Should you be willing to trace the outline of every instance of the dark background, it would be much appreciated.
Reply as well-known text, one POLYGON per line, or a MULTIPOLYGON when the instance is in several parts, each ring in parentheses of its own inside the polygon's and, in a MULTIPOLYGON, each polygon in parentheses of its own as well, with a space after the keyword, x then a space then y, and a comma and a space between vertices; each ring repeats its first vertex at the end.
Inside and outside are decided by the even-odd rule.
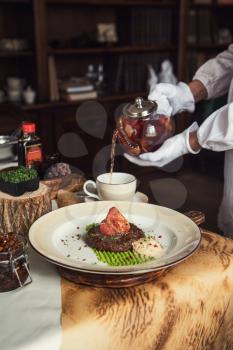
MULTIPOLYGON (((169 59, 173 64, 175 73, 179 80, 189 82, 198 67, 211 57, 215 56, 228 46, 228 42, 222 43, 219 39, 219 30, 227 28, 233 35, 233 1, 205 1, 127 0, 12 0, 0 1, 0 40, 4 38, 23 38, 28 40, 28 49, 14 52, 0 50, 0 90, 6 89, 6 78, 11 76, 22 77, 38 94, 34 105, 14 104, 6 102, 0 104, 0 134, 11 134, 23 120, 32 120, 36 122, 38 135, 42 138, 44 155, 59 152, 58 146, 61 136, 67 133, 73 133, 80 137, 86 148, 86 153, 71 157, 61 155, 63 160, 73 165, 85 174, 87 178, 93 177, 93 161, 101 150, 111 143, 112 133, 115 127, 115 115, 118 107, 140 95, 147 97, 147 64, 151 64, 158 73, 162 60, 169 59), (49 57, 53 58, 58 80, 74 76, 85 76, 89 64, 103 64, 104 72, 104 88, 97 100, 106 110, 106 128, 100 137, 95 137, 77 124, 77 109, 82 102, 70 102, 59 99, 52 102, 50 83, 52 78, 48 61, 49 57), (101 44, 97 42, 97 23, 115 23, 118 40, 115 44, 101 44)), ((217 213, 222 194, 224 157, 224 153, 215 153, 203 150, 198 156, 187 156, 181 168, 170 171, 148 168, 140 168, 128 163, 122 156, 117 156, 116 169, 135 173, 140 181, 139 190, 147 193, 153 202, 161 204, 151 190, 151 181, 163 179, 175 179, 184 186, 187 192, 186 199, 176 209, 182 211, 193 209, 203 210, 207 217, 206 227, 217 231, 217 213)), ((185 114, 175 117, 176 132, 182 132, 194 119, 200 123, 211 113, 226 102, 226 95, 216 100, 199 103, 193 116, 185 114)), ((172 191, 164 182, 164 205, 173 206, 168 197, 179 195, 179 186, 172 191)), ((108 171, 108 164, 103 164, 97 171, 108 171)), ((96 124, 101 117, 96 113, 96 124)), ((74 142, 70 147, 76 147, 74 142)))

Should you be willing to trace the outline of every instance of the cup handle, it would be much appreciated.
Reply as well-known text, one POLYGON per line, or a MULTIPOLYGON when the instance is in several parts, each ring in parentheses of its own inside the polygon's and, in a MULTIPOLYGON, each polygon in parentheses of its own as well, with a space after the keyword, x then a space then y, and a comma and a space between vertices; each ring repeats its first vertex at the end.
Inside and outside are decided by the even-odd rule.
POLYGON ((99 196, 89 191, 88 192, 87 186, 91 184, 95 190, 97 187, 95 182, 91 180, 87 180, 84 184, 83 187, 83 191, 88 195, 93 198, 95 198, 99 200, 100 200, 99 196))

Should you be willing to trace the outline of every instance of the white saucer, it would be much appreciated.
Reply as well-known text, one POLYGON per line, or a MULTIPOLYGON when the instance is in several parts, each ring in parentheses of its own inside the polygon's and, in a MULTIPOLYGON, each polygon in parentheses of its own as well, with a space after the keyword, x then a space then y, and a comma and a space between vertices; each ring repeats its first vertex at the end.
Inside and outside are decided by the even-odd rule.
MULTIPOLYGON (((141 192, 136 192, 133 198, 134 203, 135 202, 148 203, 148 196, 141 192)), ((85 200, 85 202, 92 202, 97 200, 91 197, 86 197, 85 200)))
POLYGON ((143 193, 138 191, 139 192, 136 192, 133 198, 134 203, 135 202, 148 203, 149 200, 147 195, 143 193))

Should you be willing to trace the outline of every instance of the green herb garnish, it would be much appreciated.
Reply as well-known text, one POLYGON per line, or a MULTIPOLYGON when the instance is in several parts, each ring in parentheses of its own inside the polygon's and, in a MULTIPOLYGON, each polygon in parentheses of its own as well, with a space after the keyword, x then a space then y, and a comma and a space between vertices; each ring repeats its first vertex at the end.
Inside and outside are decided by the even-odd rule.
POLYGON ((39 176, 38 175, 37 171, 33 168, 29 169, 23 166, 16 169, 5 171, 0 172, 0 180, 5 181, 3 182, 17 183, 24 182, 30 180, 35 179, 39 176))
POLYGON ((91 224, 86 225, 85 229, 86 231, 87 232, 93 228, 97 227, 100 225, 96 223, 93 223, 91 224))

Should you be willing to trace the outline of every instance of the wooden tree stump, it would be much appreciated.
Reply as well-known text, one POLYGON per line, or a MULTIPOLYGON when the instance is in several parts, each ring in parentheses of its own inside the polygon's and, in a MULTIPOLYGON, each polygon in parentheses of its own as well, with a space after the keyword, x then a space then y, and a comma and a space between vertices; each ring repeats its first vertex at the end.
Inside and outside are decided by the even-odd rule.
POLYGON ((51 211, 51 204, 50 195, 48 187, 43 184, 40 184, 39 189, 33 192, 28 192, 18 197, 14 197, 5 193, 0 192, 0 234, 10 232, 18 233, 27 235, 30 227, 38 218, 47 213, 51 211))
POLYGON ((79 191, 83 189, 83 186, 86 180, 85 179, 82 175, 74 173, 71 174, 63 177, 42 180, 41 182, 50 188, 50 195, 51 199, 56 199, 59 190, 62 190, 70 192, 75 192, 79 191))

